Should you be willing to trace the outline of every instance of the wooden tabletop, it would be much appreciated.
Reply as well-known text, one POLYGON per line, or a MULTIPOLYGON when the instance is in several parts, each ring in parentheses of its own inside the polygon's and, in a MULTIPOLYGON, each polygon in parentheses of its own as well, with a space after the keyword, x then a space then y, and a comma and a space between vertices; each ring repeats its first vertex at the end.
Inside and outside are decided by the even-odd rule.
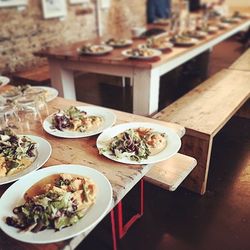
MULTIPOLYGON (((43 130, 40 123, 37 121, 27 133, 37 135, 42 137, 49 141, 52 146, 52 154, 50 158, 46 163, 44 167, 60 164, 79 164, 91 167, 103 173, 109 180, 113 189, 113 206, 118 203, 137 182, 149 171, 152 166, 148 165, 126 165, 112 161, 99 154, 96 145, 96 136, 78 139, 68 139, 58 138, 48 134, 43 130)), ((2 232, 0 232, 0 249, 61 249, 67 246, 68 247, 77 245, 85 236, 81 235, 72 239, 54 244, 39 245, 23 243, 10 238, 2 232)), ((117 117, 117 124, 129 122, 152 122, 164 125, 171 128, 178 133, 180 137, 184 135, 185 129, 181 126, 131 114, 113 110, 117 117)), ((59 109, 67 108, 71 105, 89 105, 84 103, 67 100, 59 97, 49 103, 49 110, 51 114, 59 109)), ((11 185, 10 184, 0 186, 0 195, 11 185)))
MULTIPOLYGON (((90 63, 105 64, 117 65, 124 66, 129 66, 141 68, 146 68, 150 69, 158 66, 166 62, 179 57, 188 52, 191 52, 201 46, 214 40, 223 35, 232 31, 236 28, 244 24, 250 24, 248 20, 243 20, 236 24, 230 24, 228 28, 219 30, 214 34, 208 35, 206 39, 200 40, 195 46, 187 47, 174 47, 172 51, 163 53, 161 56, 150 60, 140 60, 125 58, 121 53, 125 48, 114 49, 111 53, 101 56, 90 56, 84 55, 80 56, 77 51, 77 49, 87 42, 87 43, 91 42, 92 43, 99 44, 106 41, 108 38, 98 38, 91 41, 83 41, 68 45, 62 46, 55 48, 50 48, 39 51, 35 53, 35 55, 44 57, 60 59, 72 61, 77 61, 90 63)), ((132 47, 134 48, 141 44, 145 43, 145 39, 134 39, 132 47)), ((165 28, 162 25, 161 28, 165 28)))

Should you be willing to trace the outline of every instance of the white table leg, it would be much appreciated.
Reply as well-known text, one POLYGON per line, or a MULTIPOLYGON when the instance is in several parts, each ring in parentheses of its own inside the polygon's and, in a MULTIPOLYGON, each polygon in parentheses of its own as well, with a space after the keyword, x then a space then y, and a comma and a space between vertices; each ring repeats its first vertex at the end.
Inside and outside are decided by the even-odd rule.
POLYGON ((67 99, 76 100, 75 86, 74 81, 74 76, 73 71, 66 69, 62 68, 60 64, 57 60, 49 59, 49 64, 51 81, 51 85, 58 90, 59 94, 59 96, 61 96, 67 99))
POLYGON ((135 69, 133 79, 133 113, 136 114, 140 115, 144 115, 146 116, 158 111, 159 94, 160 78, 159 72, 156 70, 151 70, 135 69))

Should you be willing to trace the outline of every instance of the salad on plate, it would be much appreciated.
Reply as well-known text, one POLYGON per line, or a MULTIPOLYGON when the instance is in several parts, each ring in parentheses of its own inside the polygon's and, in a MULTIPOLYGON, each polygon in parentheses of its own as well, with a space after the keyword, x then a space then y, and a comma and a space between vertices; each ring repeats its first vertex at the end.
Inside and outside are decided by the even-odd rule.
POLYGON ((148 158, 150 156, 155 155, 159 153, 167 147, 167 134, 158 132, 152 129, 144 128, 131 128, 115 136, 111 140, 108 144, 108 148, 105 150, 111 151, 113 155, 117 158, 121 158, 125 157, 133 161, 141 162, 140 161, 148 158))
POLYGON ((6 128, 1 130, 0 131, 0 177, 10 176, 19 172, 29 167, 35 160, 37 156, 37 147, 36 143, 29 138, 30 137, 20 135, 16 135, 10 128, 6 128))
POLYGON ((98 129, 102 124, 103 122, 103 118, 99 116, 95 116, 93 115, 89 116, 86 112, 81 110, 74 106, 71 106, 70 108, 63 110, 61 110, 54 114, 52 118, 52 128, 55 128, 61 131, 68 130, 78 132, 84 132, 98 129))
POLYGON ((95 203, 96 195, 96 188, 94 183, 90 178, 66 173, 62 173, 58 174, 54 174, 44 178, 36 183, 27 190, 24 195, 24 204, 14 207, 13 212, 15 216, 8 216, 6 219, 6 223, 10 226, 20 229, 20 231, 30 231, 34 233, 47 229, 53 229, 57 231, 75 224, 85 216, 91 206, 95 203))

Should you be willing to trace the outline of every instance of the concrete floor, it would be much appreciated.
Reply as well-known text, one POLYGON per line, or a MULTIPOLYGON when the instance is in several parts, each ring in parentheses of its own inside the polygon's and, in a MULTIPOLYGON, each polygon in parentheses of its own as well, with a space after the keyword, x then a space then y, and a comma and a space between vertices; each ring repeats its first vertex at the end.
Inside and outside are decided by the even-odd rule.
MULTIPOLYGON (((133 226, 126 235, 119 243, 119 250, 136 250, 140 249, 149 250, 226 250, 250 250, 250 130, 250 121, 234 116, 215 138, 208 181, 208 189, 204 196, 197 195, 180 187, 177 191, 171 193, 145 182, 145 209, 144 216, 137 222, 133 226)), ((131 91, 128 87, 125 95, 121 88, 104 84, 93 84, 89 81, 78 95, 82 97, 84 101, 128 111, 131 107, 131 91), (120 101, 123 96, 127 96, 122 105, 120 101)), ((233 39, 214 48, 211 59, 210 75, 229 65, 239 56, 240 46, 233 39)), ((97 249, 105 250, 112 249, 111 238, 111 232, 109 216, 107 216, 78 248, 88 250, 97 249)), ((133 204, 137 197, 136 188, 127 195, 125 200, 127 216, 134 210, 133 204)), ((172 100, 163 100, 163 103, 171 102, 172 100)))

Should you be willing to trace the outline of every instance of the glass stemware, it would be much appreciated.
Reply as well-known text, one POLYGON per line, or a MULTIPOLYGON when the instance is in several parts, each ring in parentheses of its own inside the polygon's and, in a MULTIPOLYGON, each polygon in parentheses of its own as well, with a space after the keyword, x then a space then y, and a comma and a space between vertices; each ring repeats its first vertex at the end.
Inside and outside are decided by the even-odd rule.
POLYGON ((37 124, 41 124, 42 123, 42 119, 41 115, 39 111, 39 108, 37 104, 36 99, 30 96, 22 96, 16 100, 16 104, 18 109, 18 113, 20 118, 21 123, 21 127, 23 131, 27 131, 26 130, 30 131, 36 128, 37 124))
POLYGON ((46 99, 46 92, 44 89, 40 88, 28 88, 24 93, 24 97, 29 98, 27 99, 32 99, 35 101, 36 105, 37 108, 41 117, 40 117, 42 120, 48 116, 49 114, 49 112, 46 99))
POLYGON ((5 127, 9 127, 14 130, 14 131, 19 132, 19 128, 20 120, 21 120, 18 114, 16 107, 5 105, 0 107, 0 129, 4 129, 5 127))

